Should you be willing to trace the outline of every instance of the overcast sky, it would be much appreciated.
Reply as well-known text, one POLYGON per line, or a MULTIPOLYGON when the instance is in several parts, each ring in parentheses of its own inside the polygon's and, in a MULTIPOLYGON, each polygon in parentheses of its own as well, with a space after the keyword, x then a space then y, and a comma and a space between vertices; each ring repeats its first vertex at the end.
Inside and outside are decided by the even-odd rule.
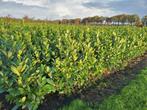
POLYGON ((0 16, 5 16, 9 14, 13 17, 21 18, 22 17, 26 15, 30 16, 28 17, 33 17, 43 19, 54 19, 71 18, 82 17, 98 15, 101 16, 112 16, 118 14, 126 13, 131 14, 137 14, 141 16, 147 15, 147 0, 0 0, 0 16))

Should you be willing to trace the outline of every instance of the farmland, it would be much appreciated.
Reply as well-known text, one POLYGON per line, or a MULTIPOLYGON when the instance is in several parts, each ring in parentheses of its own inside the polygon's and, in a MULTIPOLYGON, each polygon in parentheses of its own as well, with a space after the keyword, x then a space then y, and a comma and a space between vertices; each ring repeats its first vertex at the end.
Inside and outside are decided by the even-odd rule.
MULTIPOLYGON (((104 77, 109 75, 113 71, 119 70, 127 66, 129 61, 135 58, 144 54, 147 50, 147 27, 140 28, 133 26, 119 26, 121 27, 113 26, 84 26, 64 25, 60 25, 41 23, 32 23, 16 22, 12 22, 8 23, 1 19, 0 24, 0 89, 0 93, 6 93, 6 100, 14 105, 14 109, 22 108, 23 109, 36 110, 39 106, 44 100, 45 96, 50 94, 57 93, 61 95, 69 95, 73 94, 78 93, 83 89, 89 86, 96 81, 104 77)), ((113 96, 112 98, 107 100, 113 100, 113 96)))

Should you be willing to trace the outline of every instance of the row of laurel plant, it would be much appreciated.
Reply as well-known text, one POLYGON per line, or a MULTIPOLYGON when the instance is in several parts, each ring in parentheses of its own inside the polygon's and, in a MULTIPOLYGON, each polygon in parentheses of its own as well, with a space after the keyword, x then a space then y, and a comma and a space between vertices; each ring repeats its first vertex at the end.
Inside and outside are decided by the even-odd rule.
POLYGON ((0 24, 0 93, 6 93, 6 99, 11 103, 15 104, 13 110, 15 110, 19 108, 32 110, 36 110, 43 101, 45 95, 57 92, 60 94, 70 95, 71 93, 75 93, 79 91, 83 88, 87 86, 93 81, 101 78, 104 72, 109 71, 120 69, 127 65, 127 62, 135 57, 143 54, 147 49, 147 28, 127 27, 106 27, 84 26, 49 25, 43 24, 30 24, 12 23, 8 25, 2 22, 0 24))

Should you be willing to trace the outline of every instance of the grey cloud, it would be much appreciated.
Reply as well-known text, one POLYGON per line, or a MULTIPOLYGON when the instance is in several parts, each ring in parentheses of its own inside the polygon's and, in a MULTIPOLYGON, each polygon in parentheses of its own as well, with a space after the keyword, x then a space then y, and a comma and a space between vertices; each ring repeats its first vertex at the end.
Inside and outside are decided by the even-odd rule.
POLYGON ((102 8, 102 9, 110 7, 108 5, 108 4, 102 1, 94 1, 90 2, 90 1, 86 3, 83 3, 83 6, 90 8, 102 8))
POLYGON ((34 7, 32 8, 39 8, 43 9, 44 8, 45 10, 45 7, 33 6, 28 6, 21 3, 9 2, 4 2, 1 0, 0 2, 0 6, 1 10, 3 7, 3 9, 5 8, 9 8, 12 7, 10 8, 17 9, 15 8, 19 9, 17 8, 23 9, 30 8, 34 7))
POLYGON ((20 3, 8 2, 4 2, 0 1, 0 11, 1 9, 0 14, 0 16, 7 16, 8 14, 12 16, 13 17, 19 18, 24 16, 26 15, 30 17, 40 18, 45 19, 45 18, 54 19, 52 18, 57 17, 59 16, 53 13, 48 11, 48 8, 41 7, 37 6, 30 6, 24 5, 20 3))
POLYGON ((145 0, 122 0, 124 1, 120 0, 122 1, 114 2, 110 3, 110 7, 111 6, 113 10, 121 10, 123 12, 134 13, 138 14, 142 16, 146 14, 147 14, 147 1, 145 0))
POLYGON ((129 13, 138 14, 142 16, 147 14, 147 0, 120 0, 114 1, 104 2, 96 1, 96 0, 92 2, 84 3, 83 5, 89 8, 95 8, 100 9, 98 8, 103 9, 107 8, 117 12, 118 11, 119 11, 123 13, 129 13))

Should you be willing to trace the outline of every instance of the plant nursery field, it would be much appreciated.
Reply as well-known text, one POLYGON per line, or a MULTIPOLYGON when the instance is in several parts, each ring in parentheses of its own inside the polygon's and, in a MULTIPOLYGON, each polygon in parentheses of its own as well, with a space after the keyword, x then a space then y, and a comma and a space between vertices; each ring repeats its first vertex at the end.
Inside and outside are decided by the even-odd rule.
MULTIPOLYGON (((147 27, 140 28, 133 26, 87 26, 79 25, 81 26, 67 25, 59 25, 40 23, 9 22, 8 24, 5 20, 1 20, 0 23, 0 93, 5 95, 5 99, 9 104, 12 110, 17 110, 21 109, 26 110, 36 110, 40 109, 41 104, 43 104, 46 98, 55 94, 63 96, 69 96, 80 93, 83 90, 93 85, 96 81, 100 80, 108 76, 115 71, 123 69, 128 65, 131 60, 135 58, 143 55, 147 50, 147 27)), ((137 78, 135 81, 133 81, 121 91, 120 95, 114 95, 110 97, 99 106, 97 110, 125 110, 126 107, 130 107, 133 110, 134 105, 130 104, 137 104, 141 106, 145 103, 147 105, 145 94, 146 75, 146 68, 137 78), (137 98, 138 101, 142 96, 143 98, 140 103, 133 100, 137 98), (125 102, 129 100, 129 103, 125 102), (121 106, 117 105, 121 103, 121 106), (131 94, 133 95, 131 98, 131 94)), ((142 106, 145 108, 139 109, 136 108, 136 110, 145 110, 147 106, 142 106)), ((52 109, 48 105, 48 110, 52 109)), ((1 103, 0 106, 4 106, 1 103)))

